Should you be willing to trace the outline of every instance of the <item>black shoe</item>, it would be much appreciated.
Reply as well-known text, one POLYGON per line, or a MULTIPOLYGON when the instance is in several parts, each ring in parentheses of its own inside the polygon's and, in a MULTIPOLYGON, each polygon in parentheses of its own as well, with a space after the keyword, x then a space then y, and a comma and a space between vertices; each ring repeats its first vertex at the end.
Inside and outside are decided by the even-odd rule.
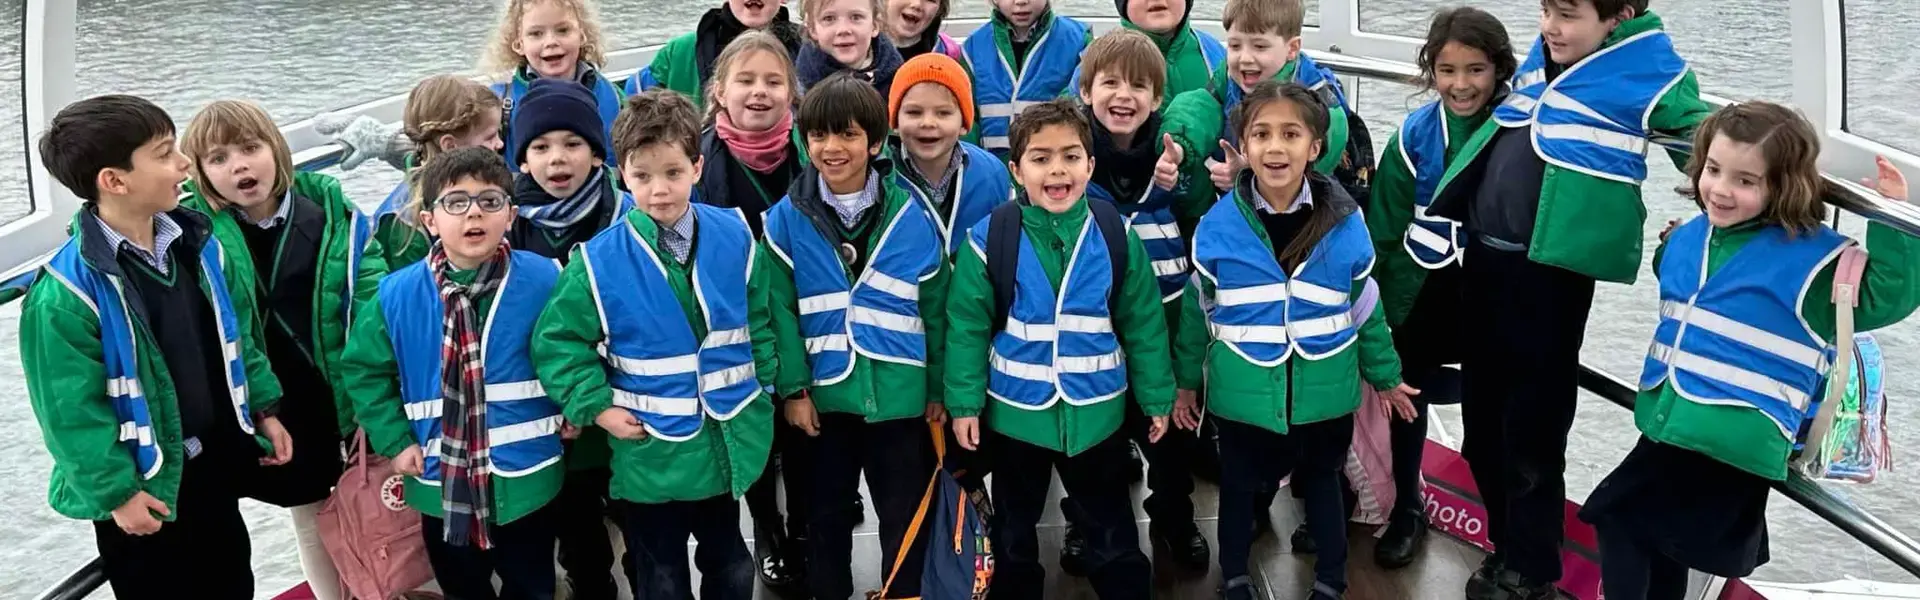
POLYGON ((1488 556, 1481 565, 1470 577, 1465 587, 1465 599, 1470 600, 1496 600, 1502 595, 1500 583, 1501 575, 1505 573, 1504 557, 1496 553, 1488 556))
POLYGON ((1291 552, 1297 554, 1313 554, 1317 553, 1317 545, 1312 537, 1305 524, 1303 523, 1296 528, 1291 535, 1290 539, 1291 547, 1291 552))
POLYGON ((1083 534, 1079 532, 1078 528, 1070 524, 1066 528, 1059 562, 1063 572, 1074 577, 1085 577, 1088 573, 1088 567, 1085 562, 1085 555, 1087 548, 1087 542, 1083 534))
POLYGON ((766 527, 756 527, 756 536, 754 546, 754 557, 758 566, 758 574, 761 582, 769 588, 782 589, 792 586, 794 579, 787 557, 791 554, 793 545, 784 532, 769 531, 766 527))
POLYGON ((1374 559, 1377 565, 1389 569, 1397 569, 1409 565, 1419 553, 1428 534, 1428 521, 1423 513, 1411 511, 1397 511, 1382 537, 1378 539, 1374 551, 1374 559))
POLYGON ((1194 525, 1189 525, 1171 532, 1150 531, 1150 538, 1155 545, 1165 547, 1175 563, 1187 569, 1204 570, 1208 568, 1211 556, 1211 549, 1208 541, 1194 525))
POLYGON ((1524 576, 1509 572, 1500 578, 1500 587, 1504 600, 1556 600, 1560 597, 1556 585, 1552 582, 1534 582, 1524 576))
POLYGON ((1258 597, 1249 577, 1244 575, 1225 581, 1219 589, 1218 593, 1220 600, 1257 600, 1258 597))

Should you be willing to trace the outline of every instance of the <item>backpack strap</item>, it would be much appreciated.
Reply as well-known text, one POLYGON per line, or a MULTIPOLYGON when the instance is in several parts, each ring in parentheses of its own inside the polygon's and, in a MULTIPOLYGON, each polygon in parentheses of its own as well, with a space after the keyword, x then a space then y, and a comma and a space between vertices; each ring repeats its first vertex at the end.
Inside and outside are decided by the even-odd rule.
POLYGON ((1798 471, 1810 478, 1825 477, 1829 461, 1825 447, 1826 437, 1831 431, 1836 412, 1844 400, 1855 361, 1854 327, 1853 312, 1858 300, 1857 293, 1868 254, 1856 245, 1850 245, 1841 251, 1836 266, 1831 299, 1835 305, 1836 324, 1835 341, 1837 352, 1827 383, 1827 392, 1809 426, 1802 451, 1793 461, 1798 471))
POLYGON ((1116 208, 1112 203, 1088 199, 1087 204, 1107 247, 1112 275, 1112 282, 1109 294, 1110 315, 1113 301, 1120 293, 1128 263, 1127 224, 1116 208))
POLYGON ((925 521, 936 496, 940 483, 939 474, 944 469, 945 445, 945 432, 944 421, 928 421, 931 431, 931 442, 935 457, 933 470, 927 488, 894 558, 888 577, 879 591, 868 592, 865 597, 869 600, 887 599, 887 594, 899 573, 908 553, 925 521))
POLYGON ((1022 231, 1021 206, 1018 202, 1005 202, 995 207, 990 214, 986 244, 986 273, 993 292, 995 314, 990 331, 997 333, 1003 330, 1012 304, 1018 265, 1019 243, 1022 231))

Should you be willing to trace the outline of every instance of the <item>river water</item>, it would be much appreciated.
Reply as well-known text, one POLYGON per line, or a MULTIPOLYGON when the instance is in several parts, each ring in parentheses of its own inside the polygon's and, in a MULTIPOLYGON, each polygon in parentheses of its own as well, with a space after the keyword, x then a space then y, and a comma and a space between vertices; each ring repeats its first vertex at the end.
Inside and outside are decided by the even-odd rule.
MULTIPOLYGON (((493 25, 493 11, 480 3, 427 0, 338 0, 322 3, 275 0, 79 0, 78 77, 79 94, 132 93, 156 100, 183 126, 197 108, 217 98, 247 98, 262 103, 281 123, 407 89, 425 75, 471 71, 493 25)), ((95 554, 90 527, 53 514, 45 501, 50 461, 26 398, 17 345, 19 309, 17 304, 0 308, 0 573, 0 598, 28 598, 95 554)), ((1788 99, 1788 2, 1808 0, 1660 0, 1653 3, 1709 92, 1735 98, 1788 99)), ((1920 15, 1909 0, 1847 0, 1847 121, 1854 132, 1912 152, 1920 152, 1920 46, 1920 15)), ((1755 576, 1770 581, 1817 582, 1849 577, 1910 582, 1912 578, 1782 497, 1772 503, 1774 560, 1755 576)), ((1655 290, 1646 286, 1601 285, 1589 325, 1584 359, 1630 379, 1636 373, 1654 320, 1655 290)), ((1628 413, 1593 397, 1583 399, 1569 454, 1570 493, 1582 499, 1637 438, 1628 413)), ((600 0, 600 16, 611 49, 661 42, 690 27, 712 3, 663 0, 600 0)), ((301 579, 283 510, 250 504, 258 587, 264 597, 301 579)), ((0 223, 28 212, 21 104, 0 102, 0 223)), ((1920 472, 1909 468, 1888 474, 1872 486, 1835 488, 1907 533, 1920 531, 1920 514, 1913 510, 1920 472)), ((1920 399, 1920 329, 1910 321, 1877 333, 1890 358, 1889 392, 1896 401, 1920 399)), ((1361 25, 1368 32, 1422 35, 1431 9, 1455 2, 1426 0, 1362 0, 1361 25)), ((1406 110, 1423 102, 1406 86, 1362 81, 1353 92, 1381 145, 1406 110)), ((20 99, 22 0, 0 0, 0 97, 20 99)), ((1651 225, 1690 214, 1692 205, 1667 192, 1681 179, 1671 165, 1659 160, 1647 193, 1651 225)), ((1522 49, 1537 31, 1538 0, 1487 0, 1478 3, 1504 19, 1522 49)), ((342 175, 351 198, 370 207, 398 180, 398 172, 375 166, 342 175)), ((1897 457, 1920 451, 1913 404, 1893 405, 1897 457)), ((1069 0, 1058 6, 1067 14, 1111 15, 1115 7, 1095 0, 1069 0)), ((972 0, 954 10, 957 16, 984 17, 988 3, 972 0)), ((1193 14, 1216 19, 1224 0, 1204 0, 1193 14)), ((1862 224, 1852 218, 1841 229, 1858 236, 1862 224)), ((1443 424, 1458 413, 1442 409, 1443 424)), ((1309 1, 1309 25, 1318 20, 1309 1)))

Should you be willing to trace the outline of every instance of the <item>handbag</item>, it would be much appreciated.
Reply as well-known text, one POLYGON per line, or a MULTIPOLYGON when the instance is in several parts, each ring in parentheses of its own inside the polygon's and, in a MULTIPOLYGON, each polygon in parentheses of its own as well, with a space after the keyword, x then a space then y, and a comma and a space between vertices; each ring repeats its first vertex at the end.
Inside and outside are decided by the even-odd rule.
POLYGON ((323 542, 339 573, 344 587, 353 597, 365 600, 389 600, 419 587, 434 579, 422 536, 420 514, 406 505, 404 498, 404 476, 395 472, 389 460, 369 451, 365 430, 356 430, 348 467, 339 479, 333 494, 324 502, 316 517, 323 542))

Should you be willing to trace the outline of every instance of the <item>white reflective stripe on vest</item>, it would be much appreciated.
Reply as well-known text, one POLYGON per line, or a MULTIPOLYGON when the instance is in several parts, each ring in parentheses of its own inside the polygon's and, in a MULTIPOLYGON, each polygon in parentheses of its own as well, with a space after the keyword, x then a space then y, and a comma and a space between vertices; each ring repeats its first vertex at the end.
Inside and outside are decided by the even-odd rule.
POLYGON ((403 407, 408 420, 413 421, 437 418, 441 418, 443 411, 441 398, 435 398, 428 400, 406 403, 403 407))
POLYGON ((525 422, 497 427, 490 427, 488 431, 488 446, 500 446, 553 434, 559 431, 562 417, 558 415, 553 415, 525 422))
MULTIPOLYGON (((232 403, 237 407, 245 407, 248 403, 248 384, 243 384, 235 388, 231 388, 230 392, 232 403)), ((242 421, 242 429, 250 429, 252 424, 242 421)))
POLYGON ((110 396, 121 396, 132 397, 141 395, 141 386, 138 378, 128 377, 111 378, 107 382, 107 394, 110 396))
POLYGON ((1661 316, 1685 322, 1688 327, 1698 328, 1764 351, 1823 373, 1828 367, 1824 351, 1733 320, 1695 305, 1690 311, 1686 303, 1668 300, 1661 303, 1661 316))
POLYGON ((1113 332, 1112 324, 1109 319, 1067 314, 1056 315, 1056 327, 1061 331, 1088 334, 1101 334, 1113 332))
POLYGON ((1028 324, 1009 314, 1003 331, 1023 341, 1030 342, 1050 342, 1057 340, 1057 329, 1055 325, 1047 324, 1028 324))
POLYGON ((805 315, 834 310, 841 310, 848 307, 850 299, 850 293, 841 291, 801 298, 798 303, 801 315, 805 315))
POLYGON ((1524 89, 1533 85, 1543 83, 1547 80, 1544 68, 1535 70, 1520 74, 1517 80, 1513 85, 1513 89, 1524 89))
POLYGON ((1027 380, 1050 382, 1054 380, 1052 369, 1048 366, 1022 362, 1007 358, 996 351, 990 351, 990 363, 993 370, 1027 380))
POLYGON ((1118 350, 1106 354, 1094 356, 1060 356, 1056 358, 1057 369, 1061 372, 1080 374, 1095 373, 1112 369, 1119 367, 1123 361, 1123 352, 1118 350))
POLYGON ((1784 383, 1762 374, 1693 354, 1676 350, 1670 346, 1654 342, 1649 351, 1650 357, 1657 362, 1671 365, 1674 370, 1688 371, 1701 377, 1737 387, 1787 404, 1798 411, 1805 411, 1810 403, 1807 395, 1784 383))
POLYGON ((607 351, 604 355, 609 364, 622 373, 638 377, 654 377, 674 375, 696 371, 698 367, 697 355, 690 354, 654 359, 643 359, 624 357, 607 351))
POLYGON ((1180 236, 1180 231, 1175 223, 1156 223, 1134 222, 1131 227, 1138 237, 1143 241, 1176 238, 1180 236))
POLYGON ((1556 90, 1549 89, 1545 91, 1541 100, 1546 106, 1580 114, 1595 121, 1605 123, 1612 123, 1612 120, 1577 100, 1556 90))
POLYGON ((700 379, 701 389, 705 391, 719 390, 732 386, 755 376, 755 366, 751 363, 746 363, 702 375, 700 379))
POLYGON ((1416 224, 1408 229, 1408 237, 1421 246, 1438 253, 1445 253, 1453 250, 1453 241, 1416 224))
MULTIPOLYGON (((483 390, 488 402, 504 402, 524 400, 545 396, 545 392, 539 381, 535 380, 494 384, 487 384, 483 390)), ((417 420, 442 417, 443 398, 433 398, 426 400, 405 403, 404 408, 409 420, 417 420)))
POLYGON ((1028 108, 1041 102, 1025 100, 1015 100, 1011 102, 983 104, 979 106, 979 118, 1011 118, 1028 108))
MULTIPOLYGON (((711 331, 702 343, 702 348, 708 349, 746 343, 750 343, 751 339, 747 328, 743 326, 735 329, 711 331)), ((695 358, 695 355, 686 355, 690 358, 695 358)))
POLYGON ((1276 326, 1224 325, 1209 322, 1215 339, 1226 342, 1247 343, 1286 344, 1290 341, 1286 327, 1276 326))
POLYGON ((240 352, 239 346, 237 342, 223 342, 221 349, 223 356, 230 360, 234 360, 239 356, 240 352))
POLYGON ((146 446, 152 445, 153 436, 151 426, 137 426, 134 422, 126 421, 119 424, 118 441, 126 441, 137 440, 139 445, 146 446))
POLYGON ((849 309, 851 322, 866 325, 897 332, 913 334, 924 334, 924 324, 922 319, 891 313, 868 307, 860 306, 854 306, 849 309))
POLYGON ((1256 286, 1237 288, 1219 288, 1216 292, 1216 303, 1221 306, 1234 306, 1273 302, 1281 302, 1287 300, 1289 296, 1288 290, 1285 283, 1271 283, 1256 286))
POLYGON ((864 283, 874 288, 899 298, 911 301, 918 301, 920 292, 919 286, 888 275, 876 270, 869 269, 864 283))
POLYGON ((995 148, 1007 148, 1011 145, 1009 136, 999 135, 998 136, 990 135, 981 137, 982 147, 990 149, 995 148))
POLYGON ((1350 329, 1353 324, 1351 315, 1345 311, 1337 314, 1325 317, 1309 319, 1293 320, 1289 321, 1287 328, 1296 338, 1314 337, 1335 334, 1350 329))
POLYGON ((1649 144, 1647 139, 1587 125, 1571 124, 1547 124, 1535 123, 1533 127, 1535 132, 1543 138, 1584 142, 1593 144, 1639 155, 1645 154, 1649 144))
POLYGON ((1294 278, 1287 283, 1289 292, 1292 296, 1308 302, 1325 306, 1340 306, 1347 303, 1349 296, 1349 292, 1339 291, 1315 284, 1300 278, 1294 278))
POLYGON ((1188 265, 1187 258, 1183 257, 1177 257, 1175 258, 1152 261, 1152 267, 1157 277, 1163 277, 1182 274, 1186 272, 1188 265))
POLYGON ((635 393, 613 388, 613 404, 619 407, 651 414, 673 417, 695 416, 701 413, 699 399, 690 397, 684 398, 662 397, 635 393))
POLYGON ((809 337, 805 339, 805 346, 808 354, 817 354, 821 352, 844 352, 849 350, 849 340, 847 334, 828 334, 826 335, 809 337))

